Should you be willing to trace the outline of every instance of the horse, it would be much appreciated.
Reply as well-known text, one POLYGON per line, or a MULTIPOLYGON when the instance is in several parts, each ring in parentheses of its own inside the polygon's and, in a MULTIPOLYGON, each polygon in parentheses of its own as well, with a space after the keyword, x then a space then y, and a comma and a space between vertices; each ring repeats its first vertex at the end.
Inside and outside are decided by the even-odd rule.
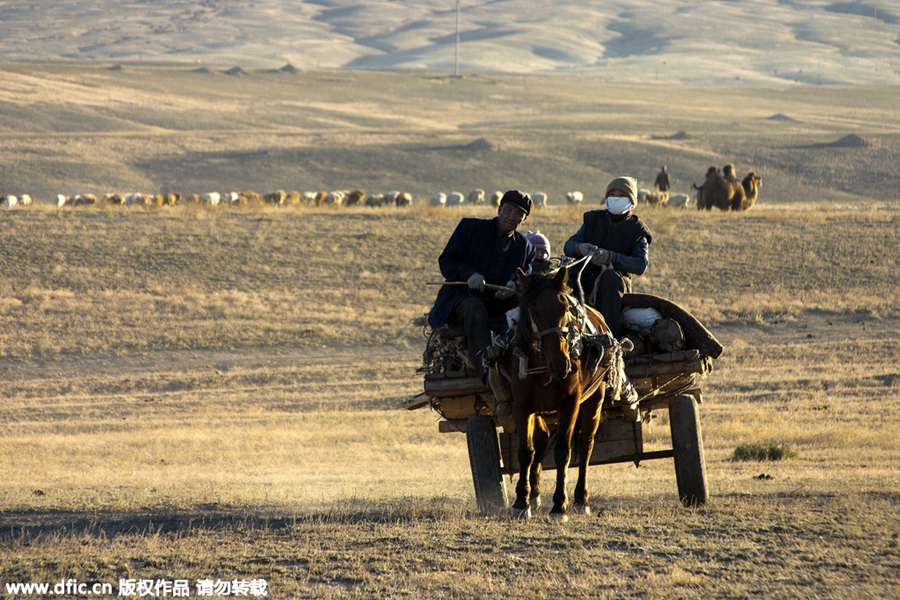
POLYGON ((521 292, 518 319, 506 358, 505 370, 509 380, 513 418, 519 438, 518 455, 520 471, 512 513, 513 518, 531 518, 532 503, 539 507, 541 463, 549 445, 550 431, 543 416, 556 414, 558 435, 554 451, 557 473, 551 518, 568 521, 566 479, 576 422, 580 419, 578 480, 574 492, 574 510, 583 514, 590 514, 586 484, 586 474, 610 374, 624 378, 624 373, 611 373, 621 362, 621 350, 599 312, 583 305, 571 295, 572 289, 567 285, 568 271, 564 265, 555 274, 527 276, 521 269, 516 273, 521 292))

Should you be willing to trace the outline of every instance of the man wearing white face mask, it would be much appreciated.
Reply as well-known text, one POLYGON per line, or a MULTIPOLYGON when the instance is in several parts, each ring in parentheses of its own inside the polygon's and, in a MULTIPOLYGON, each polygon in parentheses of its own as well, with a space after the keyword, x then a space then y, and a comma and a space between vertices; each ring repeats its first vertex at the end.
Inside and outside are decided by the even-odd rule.
POLYGON ((649 245, 652 239, 652 234, 644 222, 633 213, 637 200, 637 181, 630 177, 617 177, 608 184, 606 191, 606 209, 589 211, 584 214, 582 227, 564 244, 565 255, 575 258, 589 257, 589 263, 581 273, 581 283, 585 300, 600 311, 615 336, 619 337, 622 332, 622 299, 624 294, 632 291, 632 277, 645 273, 649 265, 649 245))

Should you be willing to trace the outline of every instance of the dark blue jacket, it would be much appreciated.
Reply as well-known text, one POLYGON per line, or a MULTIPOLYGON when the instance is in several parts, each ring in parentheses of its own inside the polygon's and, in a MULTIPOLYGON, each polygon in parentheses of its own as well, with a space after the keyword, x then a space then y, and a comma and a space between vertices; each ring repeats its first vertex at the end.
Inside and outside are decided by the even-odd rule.
MULTIPOLYGON (((513 232, 508 250, 504 254, 497 233, 497 218, 489 219, 463 218, 456 227, 438 261, 441 273, 446 281, 465 281, 476 272, 484 276, 486 283, 504 286, 509 280, 514 280, 517 268, 521 267, 527 273, 535 255, 535 249, 519 231, 513 232)), ((429 317, 429 324, 435 328, 445 324, 455 306, 469 295, 493 299, 493 291, 481 293, 470 290, 465 286, 441 286, 429 317)), ((510 308, 516 306, 513 298, 510 308)))

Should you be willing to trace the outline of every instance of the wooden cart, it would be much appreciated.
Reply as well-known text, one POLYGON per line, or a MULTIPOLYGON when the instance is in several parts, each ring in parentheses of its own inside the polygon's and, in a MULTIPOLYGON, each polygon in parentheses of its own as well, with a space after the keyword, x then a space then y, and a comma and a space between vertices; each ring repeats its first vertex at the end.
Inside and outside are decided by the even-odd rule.
MULTIPOLYGON (((626 359, 626 373, 639 394, 638 404, 626 406, 605 402, 589 465, 631 462, 637 465, 646 460, 673 458, 679 498, 683 506, 698 506, 708 502, 709 493, 699 413, 703 398, 698 381, 712 370, 713 359, 721 355, 722 347, 699 322, 675 304, 656 296, 632 294, 626 296, 626 306, 655 308, 666 317, 676 320, 683 327, 686 349, 664 352, 650 352, 626 359), (644 450, 644 436, 652 421, 662 411, 667 411, 673 447, 660 450, 644 450)), ((518 436, 510 419, 493 415, 493 393, 464 365, 460 355, 465 341, 458 338, 440 339, 442 332, 430 331, 424 358, 424 392, 406 404, 409 410, 429 406, 441 415, 438 431, 465 433, 477 503, 482 511, 490 515, 508 510, 508 491, 510 476, 518 473, 518 436)), ((544 471, 556 469, 553 452, 548 452, 542 463, 544 471)), ((570 467, 578 466, 582 459, 574 448, 570 467)), ((551 415, 551 449, 556 441, 551 415)))

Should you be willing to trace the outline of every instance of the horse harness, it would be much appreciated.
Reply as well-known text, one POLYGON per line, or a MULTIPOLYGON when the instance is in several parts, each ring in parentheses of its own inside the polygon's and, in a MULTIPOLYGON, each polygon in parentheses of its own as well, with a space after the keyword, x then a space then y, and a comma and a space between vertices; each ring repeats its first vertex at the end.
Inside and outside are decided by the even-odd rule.
MULTIPOLYGON (((542 354, 542 341, 545 336, 554 334, 566 340, 569 350, 567 358, 567 370, 564 377, 570 375, 572 361, 581 358, 587 346, 598 349, 597 357, 587 371, 593 374, 591 382, 586 391, 594 393, 607 369, 600 373, 596 372, 605 355, 607 349, 612 347, 615 341, 610 333, 600 331, 588 316, 582 304, 568 293, 564 295, 567 302, 566 320, 563 325, 540 330, 529 309, 527 316, 528 324, 534 337, 534 345, 537 353, 542 354)), ((513 352, 518 359, 518 379, 525 379, 530 375, 549 372, 549 366, 529 367, 529 359, 518 346, 513 352)), ((549 385, 554 379, 552 375, 544 385, 549 385)))

